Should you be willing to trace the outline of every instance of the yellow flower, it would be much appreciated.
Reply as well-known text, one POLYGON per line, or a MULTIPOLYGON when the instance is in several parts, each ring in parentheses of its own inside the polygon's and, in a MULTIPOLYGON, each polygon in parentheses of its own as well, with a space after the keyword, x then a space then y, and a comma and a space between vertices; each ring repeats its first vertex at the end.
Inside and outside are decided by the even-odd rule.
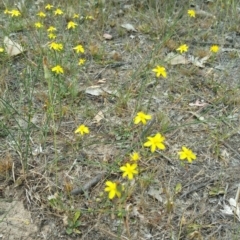
POLYGON ((85 19, 90 20, 94 20, 94 18, 90 15, 89 15, 85 17, 85 19))
POLYGON ((4 14, 10 14, 12 12, 7 9, 5 9, 4 12, 4 14))
POLYGON ((62 15, 63 13, 63 11, 62 10, 58 8, 58 10, 57 8, 54 12, 55 15, 62 15))
POLYGON ((13 11, 8 11, 9 15, 10 13, 12 17, 17 17, 21 15, 20 11, 16 10, 11 10, 13 11))
POLYGON ((127 176, 129 180, 132 180, 134 175, 134 174, 138 174, 137 165, 136 163, 135 165, 135 163, 131 165, 132 164, 126 163, 126 165, 121 167, 120 168, 121 171, 123 171, 123 177, 126 177, 127 176))
POLYGON ((83 65, 84 64, 86 60, 81 58, 82 59, 79 59, 78 65, 83 65))
POLYGON ((130 154, 130 159, 133 161, 138 161, 140 158, 139 154, 136 152, 132 152, 134 153, 130 154))
POLYGON ((191 164, 192 160, 195 160, 196 159, 196 155, 192 152, 193 151, 183 146, 182 149, 182 151, 178 152, 180 159, 181 160, 187 159, 189 163, 190 162, 191 164))
POLYGON ((188 10, 188 15, 191 17, 195 18, 196 14, 197 13, 193 10, 188 10))
POLYGON ((42 28, 43 26, 43 24, 39 22, 36 22, 35 25, 36 28, 42 28))
POLYGON ((52 33, 48 34, 48 37, 51 39, 55 39, 56 37, 56 35, 52 33))
POLYGON ((165 79, 167 76, 167 75, 165 67, 159 66, 159 65, 155 67, 157 68, 155 68, 151 71, 155 72, 157 77, 161 76, 162 75, 165 79))
POLYGON ((78 45, 72 49, 76 50, 77 53, 84 53, 84 49, 82 45, 78 45))
POLYGON ((82 135, 90 133, 89 132, 89 128, 86 126, 82 124, 82 125, 79 126, 75 131, 75 133, 80 133, 82 135))
POLYGON ((210 49, 211 52, 216 53, 219 51, 219 46, 215 45, 212 45, 210 49))
POLYGON ((56 28, 52 26, 50 26, 47 30, 48 32, 52 32, 56 31, 56 28))
POLYGON ((188 50, 188 46, 185 44, 182 45, 178 47, 180 48, 175 49, 181 53, 189 51, 188 50))
POLYGON ((75 14, 74 13, 73 18, 79 18, 79 14, 75 14))
POLYGON ((164 150, 165 149, 165 145, 163 143, 165 139, 166 138, 159 133, 158 133, 153 137, 147 137, 148 141, 144 143, 144 147, 150 147, 152 153, 156 151, 156 147, 157 148, 161 150, 164 150))
POLYGON ((0 47, 0 53, 4 52, 4 48, 0 47))
POLYGON ((113 199, 115 196, 120 197, 121 197, 121 191, 123 188, 116 183, 115 182, 107 181, 106 182, 106 189, 105 187, 104 191, 109 192, 109 196, 108 194, 109 199, 113 199))
POLYGON ((63 49, 63 45, 60 43, 52 42, 49 47, 51 48, 49 49, 53 49, 57 51, 61 51, 63 49))
POLYGON ((45 13, 41 11, 42 12, 40 12, 37 14, 38 16, 43 18, 47 16, 46 15, 45 13))
POLYGON ((51 69, 53 73, 54 72, 57 74, 63 74, 64 73, 63 68, 59 65, 57 65, 51 69))
POLYGON ((45 7, 46 10, 51 10, 52 7, 53 9, 53 5, 47 4, 45 7))
POLYGON ((149 120, 152 118, 151 115, 145 114, 145 113, 141 111, 142 112, 138 112, 136 117, 134 119, 134 124, 139 124, 141 122, 145 125, 148 119, 149 120))
POLYGON ((71 21, 69 21, 67 27, 69 29, 73 28, 74 29, 77 25, 75 22, 71 21))

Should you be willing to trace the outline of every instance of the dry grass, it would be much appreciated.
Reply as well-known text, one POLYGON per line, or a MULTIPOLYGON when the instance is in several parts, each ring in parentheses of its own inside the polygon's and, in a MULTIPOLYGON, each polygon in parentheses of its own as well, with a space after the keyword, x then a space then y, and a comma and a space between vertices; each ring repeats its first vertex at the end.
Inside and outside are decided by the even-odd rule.
MULTIPOLYGON (((24 199, 25 207, 31 212, 33 221, 38 227, 38 239, 144 239, 238 239, 240 229, 238 220, 232 216, 227 219, 220 211, 229 198, 235 198, 239 182, 240 141, 239 116, 240 93, 239 54, 240 45, 239 30, 239 4, 233 0, 218 0, 191 6, 184 0, 168 3, 155 4, 156 1, 136 1, 130 5, 124 1, 72 1, 59 1, 53 5, 62 9, 65 14, 55 17, 50 10, 44 20, 35 15, 49 2, 33 3, 27 0, 20 6, 22 17, 12 18, 6 14, 1 14, 1 43, 5 35, 22 45, 26 51, 13 58, 1 52, 0 67, 0 178, 2 182, 0 188, 1 202, 24 199), (202 58, 209 54, 210 47, 215 44, 220 46, 220 52, 213 54, 202 69, 191 64, 183 65, 171 65, 164 61, 167 54, 175 51, 180 44, 186 44, 190 47, 186 55, 202 58), (123 179, 119 167, 127 162, 132 151, 141 153, 140 174, 132 182, 123 179), (166 137, 166 150, 153 153, 142 146, 148 136, 155 135, 158 131, 166 137), (126 184, 126 190, 121 199, 109 200, 104 188, 106 179, 126 184), (56 27, 57 42, 64 44, 64 51, 56 52, 50 49, 46 29, 50 26, 56 27), (178 153, 183 145, 196 152, 197 160, 190 164, 178 161, 178 153), (132 122, 138 111, 150 113, 154 120, 146 127, 140 127, 132 122), (95 85, 100 85, 105 91, 99 96, 91 96, 85 92, 86 88, 95 85), (157 65, 165 66, 168 78, 156 78, 152 70, 157 65), (45 77, 57 63, 64 67, 64 75, 45 77), (81 124, 85 124, 91 130, 89 135, 79 136, 73 132, 81 124), (84 54, 76 54, 72 48, 80 43, 85 49, 84 54), (137 31, 129 32, 120 26, 125 23, 131 23, 137 31), (78 25, 74 30, 66 29, 67 23, 73 19, 78 25), (197 18, 190 18, 187 13, 189 8, 197 10, 197 18), (36 29, 33 24, 40 20, 44 25, 44 29, 36 29), (99 123, 94 117, 101 111, 104 117, 99 123), (103 33, 112 34, 113 40, 104 40, 103 33), (85 65, 78 66, 79 57, 86 59, 85 65), (190 106, 198 100, 206 105, 190 106), (74 13, 79 13, 80 18, 72 19, 74 13), (91 15, 94 19, 85 19, 91 15)), ((14 6, 10 0, 0 4, 1 12, 14 6)), ((7 229, 2 229, 3 233, 7 236, 7 229)))

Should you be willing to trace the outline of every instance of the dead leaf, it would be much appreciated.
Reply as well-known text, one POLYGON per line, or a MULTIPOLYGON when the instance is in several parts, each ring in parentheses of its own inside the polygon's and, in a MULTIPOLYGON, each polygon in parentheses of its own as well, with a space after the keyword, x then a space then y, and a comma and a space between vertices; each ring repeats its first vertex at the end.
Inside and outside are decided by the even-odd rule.
POLYGON ((205 17, 209 17, 216 18, 216 16, 210 13, 203 10, 197 10, 196 13, 196 15, 205 17))
POLYGON ((231 198, 230 197, 229 202, 230 206, 225 204, 224 207, 224 209, 219 210, 224 214, 229 216, 233 215, 234 216, 240 221, 240 210, 238 205, 235 199, 231 198))
POLYGON ((118 96, 118 94, 117 90, 111 91, 113 90, 110 90, 106 87, 102 87, 99 85, 94 85, 92 86, 91 86, 87 88, 86 87, 85 93, 95 96, 100 96, 104 94, 113 94, 117 96, 118 96))
POLYGON ((37 146, 32 152, 32 155, 35 156, 39 155, 39 154, 43 153, 43 150, 41 145, 37 146))
POLYGON ((171 52, 171 53, 168 54, 164 60, 165 61, 172 65, 184 64, 188 64, 189 62, 184 56, 179 54, 175 54, 171 52))
POLYGON ((145 218, 143 214, 139 213, 139 210, 137 206, 133 206, 132 211, 133 216, 135 216, 139 218, 141 222, 142 221, 145 221, 145 218))
POLYGON ((236 216, 239 221, 240 221, 240 210, 238 205, 235 199, 231 198, 229 199, 229 203, 235 216, 236 216))
POLYGON ((117 90, 109 90, 107 87, 103 87, 102 90, 106 93, 113 95, 119 96, 119 94, 117 90))
POLYGON ((206 62, 210 57, 210 55, 208 55, 200 59, 197 57, 195 57, 191 55, 188 59, 189 61, 190 62, 194 65, 198 67, 202 68, 206 67, 204 65, 206 62))
POLYGON ((6 35, 4 39, 4 44, 7 54, 12 57, 13 56, 15 56, 21 54, 24 50, 22 46, 17 43, 13 41, 9 38, 6 35))
POLYGON ((94 45, 90 45, 89 48, 90 53, 92 56, 97 55, 99 51, 99 47, 98 46, 93 44, 94 45))
POLYGON ((159 202, 163 202, 163 200, 161 196, 162 192, 161 188, 160 190, 159 188, 158 190, 151 187, 150 187, 149 191, 147 193, 152 197, 159 201, 159 202))
POLYGON ((113 36, 107 33, 105 33, 104 35, 103 33, 103 38, 107 40, 111 40, 113 37, 113 36))
POLYGON ((229 205, 224 204, 224 209, 220 209, 220 210, 224 215, 228 215, 229 216, 233 215, 232 209, 231 209, 229 205))
POLYGON ((225 159, 229 159, 230 154, 229 153, 226 149, 223 149, 220 154, 222 158, 223 157, 225 159))
POLYGON ((137 31, 132 24, 126 23, 127 24, 123 24, 120 26, 124 28, 128 31, 130 31, 137 32, 137 31))
POLYGON ((99 123, 103 118, 104 120, 104 115, 102 111, 99 111, 95 117, 93 119, 94 124, 95 123, 99 123))
POLYGON ((99 85, 96 85, 88 87, 85 91, 85 93, 95 96, 99 96, 103 94, 104 92, 100 86, 99 85))
POLYGON ((69 220, 67 215, 65 213, 62 218, 63 224, 64 226, 68 226, 69 221, 67 220, 69 220))
POLYGON ((102 78, 104 79, 100 79, 96 82, 99 84, 103 84, 106 83, 106 78, 102 78))
POLYGON ((203 239, 201 233, 199 231, 195 231, 187 235, 189 240, 202 240, 203 239))
POLYGON ((198 98, 195 103, 189 103, 189 106, 199 106, 200 107, 205 106, 208 104, 204 102, 201 102, 198 98))
POLYGON ((109 55, 111 58, 112 59, 116 61, 121 61, 122 59, 122 57, 120 53, 114 50, 110 52, 109 55))

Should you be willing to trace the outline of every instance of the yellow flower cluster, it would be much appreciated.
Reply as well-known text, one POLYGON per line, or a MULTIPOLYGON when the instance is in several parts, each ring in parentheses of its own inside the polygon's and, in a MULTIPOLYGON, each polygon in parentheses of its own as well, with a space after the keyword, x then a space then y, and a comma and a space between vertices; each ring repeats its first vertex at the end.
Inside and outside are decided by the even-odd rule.
POLYGON ((211 52, 216 53, 219 51, 219 46, 215 45, 212 45, 210 49, 211 52))
POLYGON ((47 29, 47 32, 55 32, 57 29, 55 27, 51 26, 47 29))
POLYGON ((184 44, 182 45, 180 45, 176 50, 180 52, 181 53, 187 52, 188 50, 188 45, 184 44))
POLYGON ((46 16, 47 15, 43 12, 41 10, 38 14, 37 12, 37 16, 42 17, 40 18, 45 18, 46 16))
MULTIPOLYGON (((167 77, 167 73, 165 67, 158 65, 151 71, 155 72, 157 78, 158 77, 163 76, 161 77, 165 78, 167 77)), ((187 52, 189 47, 187 44, 184 44, 180 45, 177 49, 176 47, 176 51, 180 52, 181 54, 187 52)), ((212 45, 210 48, 210 52, 215 53, 217 53, 219 50, 219 46, 217 45, 212 45)), ((188 15, 193 18, 197 17, 196 16, 196 14, 195 10, 189 9, 188 11, 188 15)))
POLYGON ((57 15, 62 15, 63 13, 64 12, 60 9, 58 7, 54 12, 55 17, 57 15))
POLYGON ((51 10, 53 7, 53 5, 49 4, 48 3, 45 7, 46 10, 51 10))
POLYGON ((75 131, 76 134, 79 133, 82 135, 87 134, 89 134, 89 128, 83 124, 79 126, 75 131))
MULTIPOLYGON (((54 8, 54 6, 50 4, 46 4, 48 5, 45 5, 45 12, 43 11, 39 11, 36 15, 40 18, 46 18, 48 14, 52 14, 51 13, 55 16, 59 16, 64 14, 64 12, 59 8, 54 8)), ((56 52, 60 52, 64 50, 63 43, 52 42, 48 44, 49 48, 49 49, 54 50, 56 54, 56 52)), ((51 25, 46 28, 48 38, 53 40, 57 38, 56 31, 57 33, 57 28, 51 25)), ((64 70, 62 66, 58 64, 51 68, 51 71, 57 75, 62 74, 64 74, 64 70)), ((17 10, 12 10, 10 11, 6 9, 3 13, 8 14, 12 16, 19 16, 22 14, 17 10)), ((66 28, 70 30, 71 29, 75 29, 78 25, 77 23, 71 20, 67 23, 67 24, 66 28)), ((77 53, 84 53, 85 51, 84 47, 80 44, 76 46, 72 49, 77 53)), ((34 23, 35 28, 39 29, 42 28, 42 29, 45 27, 43 23, 39 21, 34 23)), ((79 67, 80 66, 85 64, 86 60, 85 58, 80 58, 78 62, 79 67)), ((77 19, 79 18, 79 14, 73 14, 72 19, 77 19)), ((81 131, 79 131, 80 134, 84 133, 81 131)))
POLYGON ((72 29, 76 28, 77 24, 74 22, 73 21, 69 21, 67 27, 68 29, 72 29))
POLYGON ((196 14, 195 10, 189 9, 188 11, 188 15, 191 17, 195 18, 196 14))
MULTIPOLYGON (((140 157, 139 153, 134 151, 130 156, 130 160, 134 162, 135 163, 127 163, 124 165, 120 167, 120 171, 124 172, 123 173, 123 178, 127 177, 131 181, 134 177, 134 175, 138 175, 139 171, 137 163, 140 159, 140 157)), ((163 150, 166 148, 164 143, 165 139, 166 138, 159 133, 157 133, 153 136, 151 136, 147 137, 147 141, 142 145, 145 147, 150 148, 150 150, 153 154, 158 148, 159 150, 163 150)), ((108 192, 108 198, 112 200, 115 196, 116 197, 120 198, 125 187, 118 182, 113 182, 108 180, 105 184, 106 184, 105 191, 108 192)), ((184 146, 183 146, 181 151, 177 152, 181 161, 186 159, 189 163, 196 159, 196 155, 189 149, 184 146)), ((149 114, 145 114, 142 110, 140 113, 139 111, 134 119, 134 124, 138 124, 141 123, 144 125, 153 117, 149 114)))
MULTIPOLYGON (((140 172, 138 162, 139 164, 141 158, 139 153, 137 151, 133 151, 129 156, 129 161, 124 163, 123 165, 119 166, 119 171, 122 172, 122 177, 132 181, 140 172)), ((142 144, 143 148, 148 148, 152 154, 158 150, 166 150, 165 140, 166 141, 165 137, 160 132, 156 132, 155 135, 151 135, 146 137, 146 141, 142 144)), ((107 180, 105 184, 106 186, 104 190, 108 193, 108 198, 112 199, 116 197, 120 198, 124 190, 124 186, 120 183, 107 180)), ((39 19, 43 19, 47 17, 51 12, 55 16, 59 16, 65 13, 59 8, 54 8, 54 6, 48 3, 45 7, 45 12, 40 10, 37 14, 39 19)), ((180 160, 187 160, 190 164, 194 160, 196 160, 196 154, 190 149, 183 145, 181 149, 178 153, 180 160)), ((133 120, 134 124, 139 125, 146 125, 152 118, 152 116, 140 110, 136 115, 133 120)), ((151 71, 155 73, 156 77, 160 77, 167 78, 168 74, 165 67, 160 65, 158 65, 151 71)), ((71 31, 78 27, 77 20, 80 16, 77 14, 72 15, 72 20, 68 21, 65 28, 71 31)), ((50 50, 55 50, 50 52, 55 54, 64 50, 63 44, 58 42, 52 42, 48 45, 50 50)), ((75 134, 79 134, 82 136, 90 133, 89 128, 85 125, 81 123, 74 132, 75 134)), ((46 29, 49 39, 55 39, 57 36, 54 34, 57 32, 57 28, 53 26, 49 26, 46 29)), ((64 74, 64 70, 62 66, 57 64, 50 69, 55 75, 59 75, 64 74)), ((189 46, 186 44, 182 44, 174 50, 181 54, 185 54, 189 50, 189 46)), ((21 12, 15 9, 11 10, 10 11, 6 9, 3 13, 8 14, 12 17, 16 17, 21 16, 21 12)), ((85 50, 83 45, 79 44, 71 49, 77 54, 84 54, 85 50)), ((212 45, 209 52, 216 53, 219 51, 219 46, 215 45, 212 45)), ((191 18, 195 18, 197 13, 193 10, 189 9, 188 14, 191 18)), ((39 29, 44 28, 44 24, 41 22, 34 23, 35 27, 39 29)), ((80 58, 78 64, 79 65, 83 65, 87 59, 83 58, 80 58)), ((93 16, 86 16, 85 20, 94 20, 93 16)), ((0 48, 0 52, 4 52, 4 49, 0 48)))
POLYGON ((44 25, 40 22, 36 22, 35 25, 36 28, 42 28, 43 26, 44 25))
POLYGON ((21 12, 19 10, 15 9, 11 10, 5 9, 4 14, 8 14, 12 17, 17 17, 21 16, 21 12))
MULTIPOLYGON (((139 153, 134 151, 130 156, 130 160, 134 163, 128 162, 124 165, 119 168, 123 172, 123 178, 127 177, 131 181, 135 175, 139 174, 139 168, 137 163, 140 159, 139 153)), ((147 137, 147 141, 143 143, 143 147, 149 148, 152 154, 157 150, 166 150, 165 141, 165 137, 160 133, 158 131, 155 135, 147 137)), ((118 182, 106 181, 106 185, 105 190, 108 194, 109 199, 116 197, 120 198, 125 188, 118 182)), ((197 158, 196 154, 190 149, 185 146, 182 146, 181 150, 177 152, 179 159, 188 161, 190 163, 197 158)), ((146 125, 148 121, 152 119, 152 116, 141 111, 136 114, 134 120, 134 124, 139 124, 146 125)), ((167 78, 167 72, 165 66, 158 65, 152 70, 156 75, 156 77, 160 77, 167 78)), ((189 47, 187 44, 183 44, 175 49, 181 54, 185 54, 184 53, 188 52, 189 47)), ((216 53, 220 50, 218 45, 212 45, 208 51, 212 53, 216 53)), ((188 15, 192 18, 196 18, 196 13, 193 9, 188 9, 188 15)), ((75 51, 81 51, 79 47, 79 49, 75 51)))
MULTIPOLYGON (((118 182, 113 182, 108 180, 105 184, 106 184, 105 191, 109 193, 108 194, 109 199, 113 199, 116 196, 120 198, 125 187, 118 182)), ((127 177, 131 181, 134 177, 135 174, 136 176, 139 172, 137 163, 126 163, 126 164, 120 167, 120 171, 124 172, 123 173, 123 178, 127 177)), ((140 159, 139 153, 135 152, 134 151, 131 155, 130 153, 130 160, 136 162, 140 159)))
POLYGON ((52 42, 49 47, 51 48, 49 49, 52 49, 56 51, 59 51, 63 50, 63 45, 60 43, 52 42))
POLYGON ((64 72, 63 68, 59 65, 56 65, 56 66, 52 68, 52 72, 56 73, 57 74, 63 74, 64 72))
MULTIPOLYGON (((63 10, 59 7, 55 8, 54 6, 50 4, 46 4, 45 7, 45 11, 39 11, 36 15, 40 18, 42 19, 47 17, 51 13, 55 16, 59 16, 64 14, 63 10)), ((49 26, 46 30, 48 33, 48 38, 53 40, 57 38, 56 33, 57 29, 53 26, 49 26)), ((49 48, 54 51, 59 52, 63 50, 63 45, 60 43, 54 42, 49 43, 49 48)), ((4 13, 4 14, 8 14, 12 17, 17 17, 21 16, 21 12, 19 10, 15 9, 10 10, 6 9, 5 8, 4 13)), ((52 72, 58 75, 64 73, 63 67, 58 64, 50 69, 52 72)), ((71 29, 75 29, 78 25, 77 23, 72 20, 70 20, 67 24, 66 28, 70 30, 71 29)), ((84 47, 80 44, 72 48, 74 49, 76 53, 83 53, 85 52, 84 47)), ((38 29, 42 29, 46 26, 40 21, 34 23, 35 28, 38 29)), ((86 60, 85 58, 80 58, 78 64, 80 66, 85 64, 86 60)), ((76 14, 73 14, 72 19, 80 19, 79 14, 74 13, 76 14)), ((94 20, 95 19, 91 16, 86 16, 86 19, 94 20)))
POLYGON ((77 46, 73 48, 76 52, 77 53, 84 53, 84 49, 82 45, 78 44, 80 45, 77 45, 77 46))

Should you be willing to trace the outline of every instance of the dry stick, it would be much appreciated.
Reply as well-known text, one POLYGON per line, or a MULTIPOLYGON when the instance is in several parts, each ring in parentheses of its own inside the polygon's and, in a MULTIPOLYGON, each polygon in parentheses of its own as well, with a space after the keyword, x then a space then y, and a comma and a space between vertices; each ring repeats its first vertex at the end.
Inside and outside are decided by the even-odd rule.
POLYGON ((42 178, 46 179, 46 181, 52 184, 54 184, 52 185, 59 189, 61 189, 61 187, 60 187, 55 183, 53 181, 49 180, 49 178, 40 173, 33 170, 30 170, 31 172, 41 176, 42 178))
POLYGON ((73 195, 82 194, 84 193, 94 186, 105 176, 106 172, 99 174, 89 181, 81 188, 77 188, 72 190, 71 193, 73 195))
MULTIPOLYGON (((194 116, 198 118, 198 114, 207 106, 209 105, 204 105, 206 106, 203 106, 197 110, 197 111, 193 113, 194 112, 189 112, 192 114, 189 118, 185 120, 186 123, 194 117, 194 116)), ((175 134, 176 134, 176 133, 179 129, 178 127, 177 129, 173 131, 170 135, 171 136, 175 134)), ((204 123, 204 121, 200 121, 203 123, 204 123)))
POLYGON ((16 179, 15 177, 15 173, 14 168, 15 170, 15 165, 13 161, 12 164, 12 175, 14 183, 15 183, 16 179))
POLYGON ((87 232, 83 235, 82 235, 81 239, 85 239, 85 238, 90 232, 91 231, 96 227, 95 224, 94 226, 87 230, 87 232))
POLYGON ((128 218, 127 216, 124 220, 124 223, 127 233, 129 240, 130 238, 129 223, 128 218))
POLYGON ((68 176, 69 174, 72 170, 73 168, 76 164, 78 160, 78 158, 76 158, 70 168, 67 174, 68 176))
POLYGON ((240 153, 236 150, 231 147, 231 146, 226 143, 222 141, 221 143, 226 147, 233 151, 240 159, 240 153))
POLYGON ((215 234, 216 233, 220 231, 220 229, 224 226, 220 225, 217 229, 218 230, 216 230, 209 235, 208 236, 209 238, 215 234))
POLYGON ((109 64, 108 65, 101 67, 102 66, 98 67, 103 69, 99 72, 98 73, 95 77, 95 79, 100 77, 98 76, 101 76, 102 72, 103 72, 108 68, 117 68, 123 66, 127 64, 132 64, 131 62, 127 63, 129 62, 121 62, 117 63, 109 64))
POLYGON ((143 139, 149 130, 150 130, 154 123, 156 123, 156 118, 154 117, 144 128, 141 134, 140 139, 143 139))
POLYGON ((159 155, 166 159, 171 165, 174 165, 171 159, 169 158, 161 152, 157 150, 156 152, 160 154, 159 155))
MULTIPOLYGON (((111 236, 117 238, 115 239, 119 239, 119 236, 115 235, 114 233, 110 232, 105 229, 98 227, 98 229, 110 235, 111 236)), ((126 239, 124 240, 128 240, 130 239, 124 236, 122 236, 121 235, 120 240, 126 239)))
POLYGON ((195 191, 205 186, 210 183, 214 182, 215 180, 216 179, 211 179, 207 181, 203 183, 202 183, 191 189, 187 192, 181 195, 180 198, 186 197, 186 196, 195 191))
POLYGON ((235 201, 236 205, 235 205, 233 210, 232 208, 232 212, 233 212, 235 217, 240 221, 239 210, 238 203, 240 192, 240 185, 238 185, 238 189, 235 197, 235 201))
POLYGON ((237 204, 239 199, 240 193, 240 186, 239 184, 238 188, 235 199, 235 200, 237 204))
POLYGON ((225 201, 228 188, 228 183, 227 183, 224 191, 223 200, 225 201))
MULTIPOLYGON (((226 147, 233 151, 240 159, 240 154, 237 150, 233 149, 230 145, 223 141, 221 143, 226 147)), ((227 124, 229 123, 224 120, 222 120, 223 122, 231 128, 234 128, 229 124, 227 124)), ((232 135, 231 133, 230 137, 232 135)), ((237 131, 238 133, 238 130, 237 131)))

